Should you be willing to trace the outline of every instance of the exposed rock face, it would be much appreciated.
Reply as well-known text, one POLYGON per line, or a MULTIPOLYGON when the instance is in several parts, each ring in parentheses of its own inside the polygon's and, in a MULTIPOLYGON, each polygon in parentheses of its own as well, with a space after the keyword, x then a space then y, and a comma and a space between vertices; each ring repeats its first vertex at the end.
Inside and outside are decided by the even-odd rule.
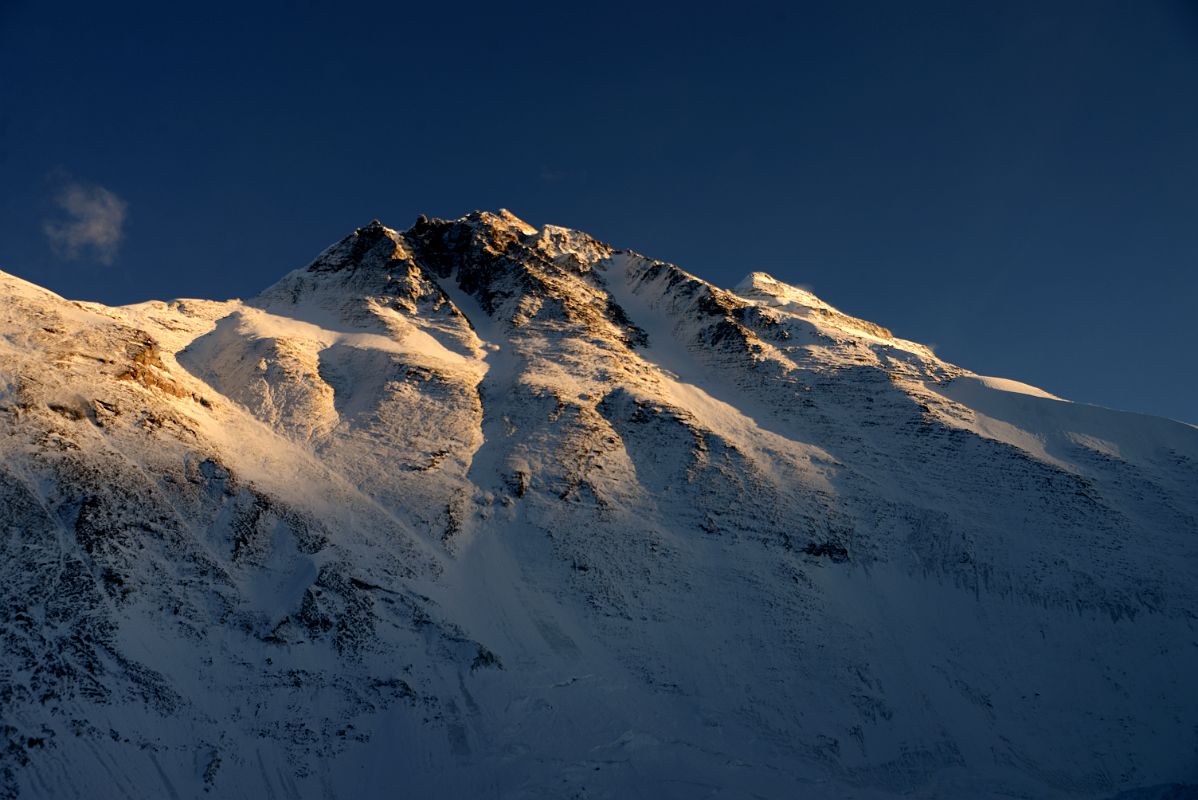
POLYGON ((634 789, 659 796, 1106 796, 1137 787, 1197 780, 1198 433, 1184 424, 1069 403, 1023 384, 981 377, 759 272, 731 291, 566 228, 535 229, 505 211, 448 221, 422 218, 405 233, 371 222, 249 302, 180 301, 115 308, 73 302, 0 274, 0 796, 626 796, 634 789))

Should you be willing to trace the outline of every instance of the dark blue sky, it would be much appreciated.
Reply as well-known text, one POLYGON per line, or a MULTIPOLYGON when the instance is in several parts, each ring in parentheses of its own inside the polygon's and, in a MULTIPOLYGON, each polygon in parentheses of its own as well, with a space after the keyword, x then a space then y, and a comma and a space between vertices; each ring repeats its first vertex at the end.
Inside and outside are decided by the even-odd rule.
POLYGON ((338 4, 100 3, 0 1, 0 267, 72 297, 120 304, 148 298, 249 296, 374 216, 403 229, 420 213, 447 217, 504 205, 533 223, 564 224, 679 265, 725 287, 754 269, 809 287, 840 308, 936 346, 940 355, 979 372, 1025 380, 1072 399, 1198 421, 1198 8, 1192 1, 850 2, 715 5, 607 3, 582 11, 570 4, 338 4), (59 202, 74 185, 77 201, 121 222, 121 241, 69 240, 59 202))

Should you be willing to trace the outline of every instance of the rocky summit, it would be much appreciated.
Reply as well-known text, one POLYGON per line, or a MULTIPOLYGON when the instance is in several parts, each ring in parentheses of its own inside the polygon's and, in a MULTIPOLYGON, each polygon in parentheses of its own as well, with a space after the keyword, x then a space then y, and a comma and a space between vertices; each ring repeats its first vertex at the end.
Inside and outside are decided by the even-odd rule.
POLYGON ((537 229, 505 211, 420 221, 403 233, 372 221, 251 300, 148 302, 119 308, 69 300, 0 272, 0 797, 348 798, 391 797, 618 798, 1165 797, 1198 784, 1198 429, 1178 422, 1069 402, 1017 381, 980 376, 761 272, 726 291, 673 266, 553 225, 537 229))

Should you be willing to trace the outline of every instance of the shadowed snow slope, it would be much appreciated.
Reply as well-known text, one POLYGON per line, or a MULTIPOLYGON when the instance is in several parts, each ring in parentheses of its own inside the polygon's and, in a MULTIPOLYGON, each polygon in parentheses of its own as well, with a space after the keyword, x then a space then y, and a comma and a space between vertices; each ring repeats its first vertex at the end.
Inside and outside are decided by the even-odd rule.
POLYGON ((1020 382, 978 376, 760 272, 723 291, 679 269, 559 227, 534 228, 504 212, 419 222, 405 233, 372 222, 252 300, 151 302, 118 308, 69 301, 0 272, 0 732, 0 797, 750 797, 1094 797, 1198 779, 1198 428, 1064 401, 1020 382))

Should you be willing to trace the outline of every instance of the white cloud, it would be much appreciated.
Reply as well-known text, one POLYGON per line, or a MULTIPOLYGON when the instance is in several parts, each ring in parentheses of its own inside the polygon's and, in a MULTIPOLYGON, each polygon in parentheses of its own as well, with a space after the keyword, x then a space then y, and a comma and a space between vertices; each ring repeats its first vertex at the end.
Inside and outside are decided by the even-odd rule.
POLYGON ((123 237, 123 227, 127 212, 127 203, 115 194, 100 186, 72 181, 62 189, 55 199, 56 205, 65 212, 62 218, 44 221, 43 228, 53 250, 62 257, 71 260, 80 258, 89 252, 103 264, 110 265, 115 258, 123 237))

